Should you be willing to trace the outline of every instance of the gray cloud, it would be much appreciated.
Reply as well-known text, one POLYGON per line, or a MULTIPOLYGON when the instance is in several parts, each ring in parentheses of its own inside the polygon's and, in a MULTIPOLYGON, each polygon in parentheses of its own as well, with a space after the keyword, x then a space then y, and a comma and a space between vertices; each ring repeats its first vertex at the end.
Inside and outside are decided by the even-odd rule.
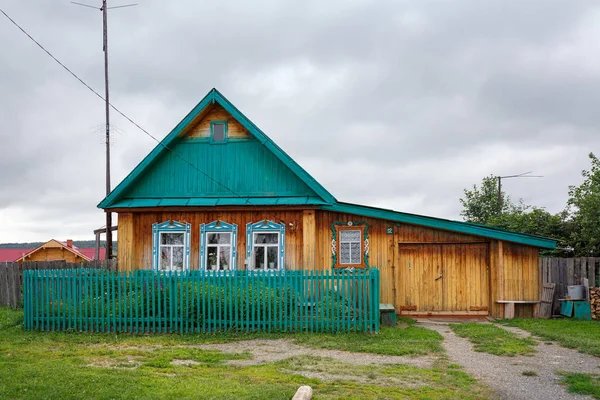
MULTIPOLYGON (((406 1, 208 2, 147 0, 134 8, 110 11, 111 98, 115 104, 160 139, 213 87, 217 87, 236 105, 340 200, 458 219, 462 190, 490 174, 507 174, 532 170, 545 176, 542 180, 507 180, 505 187, 512 196, 557 212, 564 207, 568 185, 580 182, 579 171, 587 166, 586 154, 600 146, 596 106, 600 83, 599 5, 592 1, 527 1, 406 1)), ((51 60, 4 18, 0 18, 0 172, 0 241, 44 240, 50 237, 90 237, 92 230, 104 224, 103 212, 94 208, 104 195, 103 104, 51 60)), ((2 7, 64 62, 100 92, 103 86, 100 12, 50 0, 2 3, 2 7)), ((113 112, 116 129, 113 150, 113 187, 155 146, 155 142, 113 112)))

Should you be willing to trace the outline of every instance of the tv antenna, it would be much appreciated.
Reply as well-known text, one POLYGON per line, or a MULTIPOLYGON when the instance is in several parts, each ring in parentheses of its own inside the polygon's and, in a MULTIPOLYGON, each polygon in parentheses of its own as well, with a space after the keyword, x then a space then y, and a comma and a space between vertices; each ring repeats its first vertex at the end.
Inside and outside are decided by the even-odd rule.
POLYGON ((533 173, 534 172, 530 171, 529 172, 525 172, 520 174, 504 176, 498 176, 496 177, 498 181, 498 208, 499 212, 501 212, 503 204, 502 194, 501 189, 501 183, 502 179, 519 178, 541 178, 544 176, 534 175, 529 175, 533 173))
MULTIPOLYGON (((83 3, 75 2, 70 3, 89 8, 101 10, 103 18, 103 41, 104 63, 105 98, 106 137, 105 135, 106 149, 106 194, 107 196, 111 193, 110 170, 110 113, 109 90, 108 65, 108 22, 107 24, 108 15, 107 11, 113 9, 137 6, 137 3, 132 4, 120 5, 109 7, 106 0, 102 0, 101 7, 83 3)), ((106 211, 106 259, 112 259, 112 212, 106 211)))

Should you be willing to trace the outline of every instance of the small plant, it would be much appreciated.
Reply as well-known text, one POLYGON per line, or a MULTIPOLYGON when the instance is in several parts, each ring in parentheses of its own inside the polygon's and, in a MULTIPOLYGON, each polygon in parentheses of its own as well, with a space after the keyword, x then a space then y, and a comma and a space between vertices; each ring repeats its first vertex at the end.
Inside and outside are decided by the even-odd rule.
POLYGON ((536 371, 530 370, 525 370, 527 371, 523 371, 522 374, 523 376, 527 376, 531 377, 538 376, 538 373, 536 371))
POLYGON ((209 265, 211 268, 216 267, 217 263, 217 257, 216 253, 209 253, 208 257, 208 261, 209 265))

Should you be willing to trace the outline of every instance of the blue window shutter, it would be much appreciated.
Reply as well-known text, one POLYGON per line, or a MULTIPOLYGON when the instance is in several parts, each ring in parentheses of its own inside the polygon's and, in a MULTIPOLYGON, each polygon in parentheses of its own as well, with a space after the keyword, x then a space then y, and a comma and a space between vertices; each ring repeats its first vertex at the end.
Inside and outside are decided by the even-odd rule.
POLYGON ((152 269, 157 270, 158 268, 158 227, 157 229, 158 224, 154 223, 152 226, 152 233, 153 231, 152 238, 152 269))

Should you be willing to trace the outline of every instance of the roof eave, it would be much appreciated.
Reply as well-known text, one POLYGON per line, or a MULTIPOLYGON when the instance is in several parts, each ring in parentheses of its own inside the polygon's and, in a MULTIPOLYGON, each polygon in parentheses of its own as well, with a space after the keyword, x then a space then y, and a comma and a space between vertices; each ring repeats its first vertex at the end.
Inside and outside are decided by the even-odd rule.
POLYGON ((348 203, 337 203, 332 205, 325 205, 321 207, 324 210, 358 215, 398 222, 422 226, 478 236, 518 243, 535 247, 550 249, 556 248, 557 241, 553 239, 531 235, 524 234, 506 231, 495 228, 470 224, 469 223, 413 214, 409 214, 396 211, 376 208, 348 203))

